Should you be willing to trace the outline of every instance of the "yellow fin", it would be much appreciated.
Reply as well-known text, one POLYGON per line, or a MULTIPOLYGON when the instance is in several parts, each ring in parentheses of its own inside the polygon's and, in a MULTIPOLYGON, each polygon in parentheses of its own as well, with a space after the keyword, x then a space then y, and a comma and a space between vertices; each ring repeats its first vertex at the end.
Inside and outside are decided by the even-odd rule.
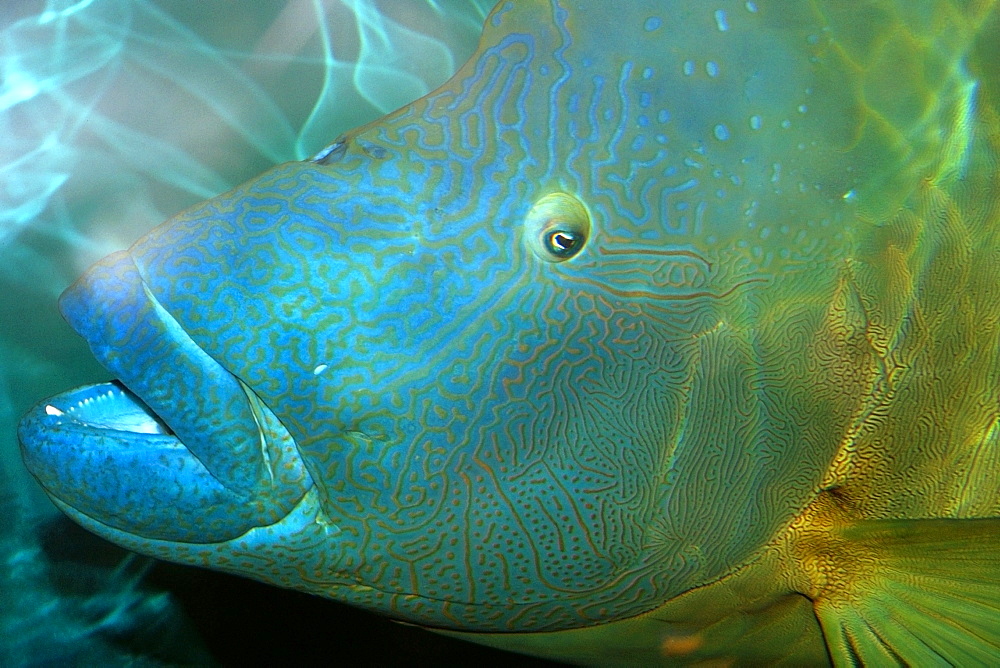
POLYGON ((822 550, 825 560, 834 557, 848 561, 833 570, 823 569, 825 577, 814 597, 816 610, 834 665, 922 665, 1000 665, 1000 519, 977 519, 880 520, 859 522, 835 530, 835 539, 826 546, 833 551, 822 550), (835 573, 844 579, 829 577, 835 573))

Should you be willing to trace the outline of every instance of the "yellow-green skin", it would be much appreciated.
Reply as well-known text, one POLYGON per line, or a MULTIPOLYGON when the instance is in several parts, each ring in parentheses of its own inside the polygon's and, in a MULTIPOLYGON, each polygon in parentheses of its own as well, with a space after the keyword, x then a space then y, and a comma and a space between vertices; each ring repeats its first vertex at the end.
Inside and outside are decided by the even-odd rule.
POLYGON ((353 603, 476 641, 580 663, 738 662, 983 661, 998 656, 997 529, 1000 506, 1000 240, 999 21, 992 2, 921 0, 820 1, 518 0, 500 3, 487 20, 478 54, 440 90, 345 136, 311 162, 282 165, 235 190, 189 210, 94 268, 62 297, 62 310, 107 366, 152 407, 179 437, 92 433, 56 414, 26 418, 20 433, 28 465, 61 507, 82 524, 124 545, 163 558, 218 568, 353 603), (926 608, 956 600, 930 565, 949 554, 989 592, 960 631, 927 631, 926 608), (920 613, 872 602, 882 590, 918 592, 920 613), (111 441, 162 449, 163 471, 111 441), (962 644, 971 624, 982 643, 962 644))

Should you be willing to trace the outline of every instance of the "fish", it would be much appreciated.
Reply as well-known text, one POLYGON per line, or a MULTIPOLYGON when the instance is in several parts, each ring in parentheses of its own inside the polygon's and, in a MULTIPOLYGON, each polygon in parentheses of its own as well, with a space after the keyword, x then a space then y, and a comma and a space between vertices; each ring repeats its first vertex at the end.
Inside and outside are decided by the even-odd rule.
POLYGON ((286 163, 181 213, 91 268, 60 297, 59 309, 115 379, 42 400, 18 425, 24 463, 57 506, 80 525, 133 551, 316 594, 473 642, 582 665, 782 664, 791 665, 987 665, 1000 659, 1000 111, 1000 17, 992 0, 735 1, 649 0, 504 0, 488 15, 477 52, 450 80, 421 99, 339 137, 309 160, 286 163))

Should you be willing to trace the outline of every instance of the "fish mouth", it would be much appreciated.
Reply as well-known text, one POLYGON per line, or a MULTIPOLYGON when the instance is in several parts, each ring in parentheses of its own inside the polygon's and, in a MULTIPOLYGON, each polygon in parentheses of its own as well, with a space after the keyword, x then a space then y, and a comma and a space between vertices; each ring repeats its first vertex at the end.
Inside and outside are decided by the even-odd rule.
POLYGON ((82 514, 124 533, 160 540, 203 543, 232 539, 255 527, 270 524, 285 516, 311 485, 292 438, 275 415, 251 389, 204 351, 155 297, 128 252, 118 252, 99 262, 60 297, 60 308, 70 325, 86 339, 96 357, 119 380, 75 389, 37 404, 22 420, 18 431, 25 463, 48 494, 70 515, 82 514))
POLYGON ((57 418, 64 417, 66 421, 79 429, 92 429, 98 432, 112 432, 122 434, 136 434, 168 436, 173 440, 177 440, 168 426, 140 399, 118 381, 82 386, 60 394, 45 401, 43 409, 46 415, 57 418))

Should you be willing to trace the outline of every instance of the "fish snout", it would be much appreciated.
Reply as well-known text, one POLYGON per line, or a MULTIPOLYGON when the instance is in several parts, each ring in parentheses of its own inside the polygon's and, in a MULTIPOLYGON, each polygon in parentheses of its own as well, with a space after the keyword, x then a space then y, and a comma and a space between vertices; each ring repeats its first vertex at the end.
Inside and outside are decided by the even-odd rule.
POLYGON ((197 345, 151 291, 128 252, 117 252, 96 264, 60 297, 60 309, 71 326, 86 339, 97 360, 122 381, 76 389, 37 405, 22 421, 19 434, 26 464, 45 489, 70 513, 82 513, 125 532, 164 540, 210 542, 232 538, 251 528, 279 520, 308 490, 308 479, 290 435, 254 393, 197 345), (282 465, 278 472, 272 464, 278 460, 282 465))

